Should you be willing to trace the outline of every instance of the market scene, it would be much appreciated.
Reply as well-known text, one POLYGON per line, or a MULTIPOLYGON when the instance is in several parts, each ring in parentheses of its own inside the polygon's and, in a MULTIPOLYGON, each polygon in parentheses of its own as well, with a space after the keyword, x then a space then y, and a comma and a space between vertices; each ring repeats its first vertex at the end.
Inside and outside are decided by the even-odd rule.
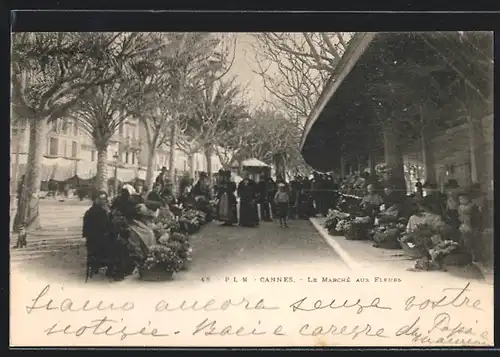
POLYGON ((243 34, 215 33, 15 33, 12 38, 12 95, 10 189, 11 271, 35 271, 89 284, 98 281, 171 281, 195 279, 260 264, 324 264, 330 269, 386 269, 396 274, 437 274, 493 282, 493 33, 456 31, 416 33, 265 33, 243 34))

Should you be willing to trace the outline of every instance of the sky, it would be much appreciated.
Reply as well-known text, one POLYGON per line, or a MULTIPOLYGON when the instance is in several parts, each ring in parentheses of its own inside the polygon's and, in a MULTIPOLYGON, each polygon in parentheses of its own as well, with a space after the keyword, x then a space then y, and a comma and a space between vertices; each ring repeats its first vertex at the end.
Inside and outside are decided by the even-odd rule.
POLYGON ((247 89, 248 93, 248 98, 251 104, 257 106, 263 102, 266 95, 263 82, 260 76, 252 71, 252 67, 255 68, 253 64, 255 55, 252 46, 257 43, 251 33, 237 33, 235 60, 229 74, 237 76, 237 81, 243 86, 248 85, 247 89))

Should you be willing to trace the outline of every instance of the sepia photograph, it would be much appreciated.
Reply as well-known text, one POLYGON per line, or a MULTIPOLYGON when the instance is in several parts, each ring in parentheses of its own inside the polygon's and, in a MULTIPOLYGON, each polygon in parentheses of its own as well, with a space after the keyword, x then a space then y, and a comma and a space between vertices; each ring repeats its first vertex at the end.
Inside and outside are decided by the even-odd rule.
POLYGON ((235 347, 367 347, 482 347, 494 345, 493 148, 493 31, 437 31, 421 32, 13 32, 11 38, 10 203, 10 347, 48 346, 235 347))

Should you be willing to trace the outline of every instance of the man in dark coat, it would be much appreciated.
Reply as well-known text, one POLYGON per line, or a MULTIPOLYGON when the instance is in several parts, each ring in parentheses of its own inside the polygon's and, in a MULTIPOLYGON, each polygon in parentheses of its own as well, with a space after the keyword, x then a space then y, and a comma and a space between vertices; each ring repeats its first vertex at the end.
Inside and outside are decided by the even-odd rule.
POLYGON ((439 215, 443 217, 445 211, 447 196, 438 190, 437 184, 430 182, 425 182, 423 186, 426 191, 426 194, 423 200, 431 210, 434 213, 439 215))
POLYGON ((112 242, 111 241, 111 223, 108 212, 108 198, 106 192, 100 191, 95 197, 93 205, 84 213, 83 222, 82 236, 86 239, 87 255, 87 278, 98 272, 99 268, 106 266, 110 258, 112 242))
POLYGON ((239 184, 237 190, 238 195, 240 199, 240 206, 239 225, 246 227, 255 227, 259 226, 259 221, 257 205, 257 192, 256 185, 255 181, 251 180, 247 173, 243 180, 239 184))
POLYGON ((162 168, 159 175, 156 177, 155 182, 155 183, 160 185, 162 190, 164 188, 165 184, 168 179, 168 174, 167 169, 166 167, 162 167, 162 168))
POLYGON ((268 192, 268 181, 266 175, 262 174, 259 179, 259 181, 256 185, 257 190, 258 194, 258 202, 260 206, 260 216, 263 221, 271 221, 270 210, 270 204, 268 192))
POLYGON ((313 172, 313 178, 311 184, 312 193, 316 209, 316 211, 320 214, 324 213, 324 209, 323 207, 325 202, 324 198, 323 185, 323 181, 319 173, 317 172, 313 172))

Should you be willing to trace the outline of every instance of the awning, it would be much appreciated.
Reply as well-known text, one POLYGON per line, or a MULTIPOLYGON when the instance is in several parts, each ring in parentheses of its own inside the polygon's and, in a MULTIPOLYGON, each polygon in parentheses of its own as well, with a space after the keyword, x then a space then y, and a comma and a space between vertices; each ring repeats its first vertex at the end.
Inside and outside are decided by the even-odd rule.
POLYGON ((75 165, 76 161, 62 158, 50 158, 42 157, 42 167, 40 175, 41 181, 47 181, 51 179, 58 181, 64 181, 73 176, 74 176, 76 167, 75 165))
MULTIPOLYGON (((407 108, 414 108, 406 114, 408 118, 419 115, 410 99, 411 95, 404 96, 405 91, 414 92, 420 90, 416 83, 435 82, 442 88, 447 88, 457 81, 458 75, 449 61, 453 61, 464 72, 471 73, 472 69, 466 69, 472 66, 480 73, 488 73, 488 61, 476 61, 482 63, 468 63, 475 52, 472 48, 466 49, 469 57, 456 54, 466 51, 461 48, 458 32, 451 33, 383 33, 371 34, 363 33, 355 35, 348 49, 337 67, 337 71, 327 85, 307 120, 301 141, 300 150, 307 164, 320 171, 327 171, 340 168, 341 157, 351 153, 353 160, 368 153, 383 157, 383 142, 379 123, 373 107, 382 101, 392 106, 391 111, 402 114, 407 108), (441 48, 440 52, 447 52, 447 61, 441 58, 442 53, 436 53, 433 47, 441 48), (386 100, 387 96, 392 96, 392 100, 386 100), (451 41, 453 49, 448 48, 451 41), (389 93, 392 88, 395 95, 389 93)), ((418 135, 411 126, 404 126, 405 139, 403 146, 407 147, 418 135)), ((443 107, 450 104, 450 97, 433 96, 438 106, 443 107)), ((488 96, 488 87, 481 78, 474 85, 484 91, 484 96, 488 96)), ((449 124, 443 122, 438 124, 444 127, 449 124)), ((487 43, 487 38, 479 40, 487 43)), ((454 92, 453 96, 460 95, 454 92)))
POLYGON ((138 174, 137 177, 138 178, 142 180, 146 180, 146 176, 147 172, 146 169, 140 168, 139 169, 137 173, 138 174))
POLYGON ((242 161, 242 166, 245 167, 271 167, 271 166, 257 159, 253 158, 242 161))
MULTIPOLYGON (((117 171, 117 178, 122 182, 129 182, 135 179, 136 177, 136 171, 135 169, 123 168, 118 168, 117 171)), ((112 177, 113 177, 113 174, 107 176, 112 177)))
MULTIPOLYGON (((92 162, 80 161, 77 165, 77 174, 79 178, 86 180, 93 178, 96 175, 97 171, 97 167, 96 162, 92 162)), ((108 166, 108 173, 110 172, 110 168, 108 166)))

